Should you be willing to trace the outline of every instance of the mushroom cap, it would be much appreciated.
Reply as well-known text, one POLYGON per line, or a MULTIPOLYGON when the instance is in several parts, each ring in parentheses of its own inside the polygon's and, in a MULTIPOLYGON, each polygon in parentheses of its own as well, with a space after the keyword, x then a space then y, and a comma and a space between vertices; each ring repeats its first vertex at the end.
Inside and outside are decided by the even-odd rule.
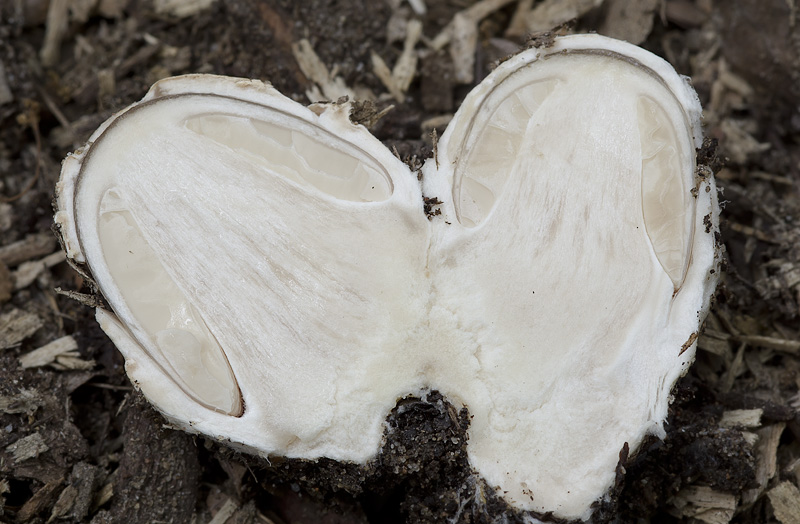
POLYGON ((701 142, 699 102, 692 88, 665 61, 633 45, 592 34, 557 38, 551 47, 528 49, 500 65, 469 94, 422 170, 423 182, 363 127, 350 123, 348 104, 330 104, 312 112, 258 81, 198 74, 157 82, 143 100, 116 114, 97 130, 86 147, 65 159, 57 191, 57 220, 68 257, 88 268, 111 309, 97 309, 100 325, 124 355, 129 378, 173 424, 255 454, 368 463, 379 451, 386 417, 399 398, 434 388, 471 413, 468 452, 472 467, 515 508, 583 519, 614 482, 619 453, 626 443, 634 450, 647 434, 662 435, 672 387, 694 358, 696 339, 719 275, 718 206, 713 177, 696 173, 695 149, 701 142), (423 194, 437 209, 425 216, 423 194))

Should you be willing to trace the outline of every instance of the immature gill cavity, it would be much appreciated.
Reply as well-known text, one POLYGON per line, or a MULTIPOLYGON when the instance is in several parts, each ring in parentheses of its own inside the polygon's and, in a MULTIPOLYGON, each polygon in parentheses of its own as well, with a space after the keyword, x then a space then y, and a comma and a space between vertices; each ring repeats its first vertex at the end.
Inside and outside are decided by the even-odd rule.
POLYGON ((466 144, 466 158, 458 163, 456 177, 461 182, 457 201, 459 205, 459 218, 462 224, 468 227, 476 227, 488 216, 512 171, 515 162, 519 156, 519 149, 533 116, 544 100, 554 90, 558 80, 543 80, 522 86, 503 99, 485 121, 483 128, 474 133, 474 139, 471 144, 466 144))
POLYGON ((115 188, 105 190, 100 203, 98 225, 99 240, 110 275, 135 320, 150 339, 144 346, 154 345, 169 363, 172 372, 189 394, 211 409, 235 416, 242 415, 242 403, 238 387, 232 371, 223 351, 196 309, 178 288, 143 235, 125 201, 115 188))
POLYGON ((377 202, 386 200, 391 196, 393 188, 389 178, 380 167, 373 165, 362 155, 346 149, 354 149, 343 141, 338 149, 309 136, 309 125, 292 129, 265 121, 225 114, 205 114, 185 119, 186 128, 227 147, 253 162, 300 185, 310 185, 338 199, 359 202, 377 202))
POLYGON ((637 102, 637 110, 641 144, 642 164, 642 205, 645 228, 659 262, 672 281, 676 290, 680 287, 688 263, 689 233, 686 222, 691 206, 687 205, 688 190, 684 187, 679 143, 670 120, 663 108, 651 98, 643 96, 637 102))

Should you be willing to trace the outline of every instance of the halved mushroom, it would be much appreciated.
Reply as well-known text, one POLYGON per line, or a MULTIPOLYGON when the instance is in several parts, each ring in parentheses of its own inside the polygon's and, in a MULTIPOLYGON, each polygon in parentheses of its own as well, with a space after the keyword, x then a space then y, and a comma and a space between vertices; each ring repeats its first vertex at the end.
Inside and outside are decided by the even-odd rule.
POLYGON ((634 46, 595 35, 558 38, 551 48, 528 50, 505 62, 473 90, 439 142, 439 158, 423 165, 424 185, 364 128, 349 123, 347 106, 331 105, 318 115, 256 81, 197 75, 162 80, 139 102, 112 118, 95 133, 86 149, 67 158, 58 187, 58 220, 68 256, 89 268, 112 311, 98 310, 100 324, 125 356, 127 373, 155 406, 178 425, 261 455, 333 459, 365 463, 379 452, 383 420, 401 397, 436 388, 472 414, 468 450, 472 466, 516 508, 584 519, 613 482, 619 451, 626 442, 634 449, 646 434, 662 434, 671 387, 694 357, 694 341, 716 283, 718 208, 713 178, 695 178, 695 147, 700 144, 699 104, 693 90, 666 62, 634 46), (442 215, 426 220, 422 194, 442 200, 442 215))

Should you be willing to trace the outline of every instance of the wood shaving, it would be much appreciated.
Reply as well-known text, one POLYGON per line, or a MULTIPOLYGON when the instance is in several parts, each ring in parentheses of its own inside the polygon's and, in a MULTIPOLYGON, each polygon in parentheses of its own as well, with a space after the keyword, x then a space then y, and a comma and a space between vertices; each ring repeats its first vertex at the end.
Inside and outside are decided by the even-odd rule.
POLYGON ((478 41, 478 22, 463 11, 455 15, 452 22, 452 36, 449 49, 454 68, 455 77, 458 82, 465 84, 472 83, 474 78, 475 51, 478 41))
POLYGON ((107 18, 118 18, 122 16, 126 7, 130 0, 99 0, 97 4, 97 10, 100 15, 107 18))
POLYGON ((686 0, 670 0, 662 2, 663 10, 663 14, 662 18, 667 21, 686 28, 693 27, 701 27, 708 19, 710 13, 694 2, 686 0))
POLYGON ((724 412, 720 422, 720 426, 728 428, 735 427, 753 428, 761 426, 761 418, 763 414, 763 409, 741 409, 739 410, 731 410, 724 412))
POLYGON ((393 69, 392 74, 398 89, 403 93, 406 93, 412 81, 416 74, 417 63, 418 59, 415 47, 421 36, 422 32, 422 23, 418 20, 412 20, 408 22, 406 36, 404 43, 404 49, 393 69))
POLYGON ((215 0, 153 0, 155 11, 160 14, 169 15, 181 18, 192 16, 208 8, 213 4, 215 0))
POLYGON ((674 507, 673 512, 676 516, 685 518, 689 517, 708 524, 727 524, 733 517, 737 504, 736 496, 716 491, 709 487, 703 486, 689 486, 681 490, 671 501, 674 507))
POLYGON ((749 431, 742 431, 742 436, 747 443, 752 447, 753 446, 757 443, 759 438, 757 434, 749 431))
POLYGON ((786 425, 783 421, 763 428, 756 432, 759 438, 754 451, 756 458, 756 479, 757 487, 744 492, 742 496, 743 503, 748 504, 753 502, 759 498, 764 491, 770 479, 774 477, 777 470, 777 448, 786 425))
POLYGON ((511 38, 516 38, 524 36, 528 33, 526 19, 527 14, 532 8, 533 4, 533 0, 520 0, 505 33, 505 36, 511 38))
POLYGON ((4 507, 5 503, 5 499, 4 495, 10 492, 10 488, 9 483, 6 479, 0 479, 0 515, 2 515, 2 511, 4 507))
POLYGON ((800 458, 793 461, 790 465, 785 468, 785 472, 794 477, 795 484, 800 485, 800 458))
POLYGON ((69 352, 64 354, 57 356, 55 362, 50 365, 54 368, 61 371, 74 370, 87 370, 92 369, 95 365, 95 360, 84 360, 80 358, 77 352, 69 352))
POLYGON ((67 516, 71 510, 78 496, 78 489, 72 485, 68 485, 61 493, 53 507, 51 514, 47 522, 48 524, 59 518, 67 516))
POLYGON ((391 45, 395 43, 404 41, 407 31, 407 26, 411 12, 407 9, 398 9, 393 12, 386 25, 386 40, 387 44, 391 45))
POLYGON ((416 75, 418 58, 415 47, 422 34, 422 23, 418 20, 412 20, 407 23, 403 51, 391 72, 383 59, 373 51, 371 55, 374 73, 381 81, 395 100, 402 103, 413 79, 416 75))
POLYGON ((231 499, 232 498, 227 498, 225 502, 222 506, 216 513, 212 519, 208 524, 225 524, 231 516, 235 513, 238 508, 238 504, 231 499))
POLYGON ((529 32, 535 32, 546 31, 585 14, 603 4, 603 0, 546 0, 537 4, 525 17, 527 28, 529 32))
POLYGON ((23 389, 18 393, 6 396, 0 396, 0 414, 23 414, 21 413, 32 414, 44 403, 37 391, 30 389, 23 389))
POLYGON ((759 142, 751 133, 746 130, 747 125, 742 120, 726 119, 720 124, 721 129, 724 134, 727 143, 726 150, 730 156, 732 161, 738 164, 743 164, 747 162, 750 157, 764 152, 770 149, 771 145, 766 142, 759 142))
POLYGON ((112 482, 108 482, 101 487, 96 494, 95 498, 93 502, 92 511, 95 511, 109 501, 112 497, 114 493, 114 486, 112 482))
POLYGON ((789 481, 784 481, 769 491, 767 495, 772 505, 775 516, 782 524, 800 524, 800 491, 794 484, 789 481))
MULTIPOLYGON (((439 50, 445 47, 453 38, 458 36, 455 24, 456 17, 460 17, 464 20, 460 24, 464 24, 468 22, 477 28, 477 23, 490 14, 513 2, 515 0, 482 0, 468 8, 457 13, 449 24, 432 40, 428 44, 433 50, 439 50)), ((475 60, 472 56, 469 60, 475 60)), ((468 57, 459 57, 463 59, 468 57)))
POLYGON ((352 89, 347 86, 342 78, 336 75, 336 70, 330 72, 314 50, 310 42, 306 38, 292 44, 292 52, 303 74, 314 84, 306 92, 306 96, 311 102, 330 101, 336 101, 343 97, 351 99, 374 99, 373 95, 366 88, 352 89))
POLYGON ((85 361, 80 359, 77 351, 78 347, 77 342, 70 336, 66 336, 55 340, 47 344, 24 355, 20 359, 20 364, 23 369, 46 366, 51 365, 57 369, 89 369, 94 366, 94 361, 85 361))
POLYGON ((14 309, 0 316, 0 349, 5 349, 17 345, 27 338, 34 334, 43 325, 43 321, 36 315, 19 309, 14 309))
POLYGON ((64 261, 65 257, 60 250, 40 260, 25 262, 21 264, 13 274, 14 284, 14 290, 19 290, 25 288, 35 281, 38 276, 44 271, 64 261))
POLYGON ((427 12, 427 8, 424 0, 408 0, 408 2, 414 12, 419 16, 424 16, 427 12))
POLYGON ((0 247, 0 261, 10 267, 16 266, 23 262, 47 255, 53 253, 57 246, 56 240, 52 233, 48 232, 28 235, 22 240, 0 247))
POLYGON ((10 445, 5 448, 6 452, 10 453, 13 460, 16 464, 35 457, 49 450, 49 446, 45 442, 40 434, 36 432, 21 439, 10 445))
POLYGON ((48 482, 43 486, 37 490, 31 498, 27 500, 17 513, 17 518, 18 522, 27 522, 37 515, 41 513, 52 504, 57 492, 63 483, 63 478, 57 478, 48 482))
POLYGON ((452 114, 445 114, 434 117, 429 118, 421 122, 420 126, 424 134, 428 134, 433 130, 438 128, 443 129, 447 126, 452 119, 454 115, 452 114))
POLYGON ((373 51, 371 55, 372 64, 374 73, 384 85, 395 100, 402 103, 405 97, 403 93, 399 90, 388 66, 382 58, 378 54, 373 51))
POLYGON ((650 33, 652 29, 656 13, 660 0, 641 0, 637 2, 631 2, 627 0, 607 0, 606 6, 608 14, 598 30, 602 34, 624 40, 638 45, 644 41, 650 33))
POLYGON ((51 67, 57 64, 60 57, 61 42, 68 29, 68 17, 70 4, 70 0, 51 0, 47 14, 46 28, 44 40, 40 53, 40 60, 45 67, 51 67))
POLYGON ((707 351, 723 356, 726 352, 722 348, 722 344, 727 344, 731 341, 739 343, 746 343, 759 348, 770 349, 786 353, 795 354, 800 353, 800 341, 777 337, 751 334, 743 335, 730 335, 714 330, 708 329, 700 338, 699 346, 707 351))
POLYGON ((768 336, 746 335, 738 337, 738 339, 754 346, 770 349, 787 353, 796 354, 800 351, 800 341, 796 340, 789 340, 768 336))

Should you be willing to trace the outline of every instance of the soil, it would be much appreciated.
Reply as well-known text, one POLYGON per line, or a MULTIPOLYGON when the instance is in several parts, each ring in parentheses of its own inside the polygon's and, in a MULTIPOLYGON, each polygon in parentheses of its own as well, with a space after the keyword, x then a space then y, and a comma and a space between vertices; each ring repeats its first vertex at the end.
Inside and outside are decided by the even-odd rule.
MULTIPOLYGON (((261 0, 216 1, 203 10, 192 7, 203 2, 151 0, 4 0, 0 5, 0 522, 141 522, 286 523, 519 522, 523 520, 469 471, 465 450, 469 417, 433 390, 424 398, 402 399, 389 417, 381 459, 365 468, 323 460, 312 462, 255 459, 170 428, 128 382, 120 355, 99 328, 85 302, 95 300, 90 283, 61 260, 52 227, 52 199, 62 157, 83 144, 94 129, 116 111, 141 98, 154 80, 179 73, 202 72, 263 79, 301 103, 313 86, 293 55, 293 44, 307 38, 323 63, 358 93, 373 92, 376 100, 358 120, 372 124, 372 133, 413 165, 432 153, 432 128, 442 133, 448 119, 428 120, 454 112, 469 89, 489 72, 495 62, 529 43, 548 42, 552 35, 511 30, 515 11, 527 2, 509 2, 480 21, 472 82, 459 81, 460 65, 446 48, 433 52, 425 39, 416 45, 421 59, 403 101, 392 100, 371 65, 373 51, 392 67, 403 51, 402 33, 409 18, 421 19, 426 39, 434 38, 471 0, 428 0, 426 14, 414 14, 411 2, 356 0, 261 0), (69 335, 72 348, 46 365, 22 368, 19 357, 69 335), (184 6, 185 12, 163 12, 166 4, 184 6)), ((594 31, 630 39, 669 60, 680 73, 690 76, 705 108, 705 133, 711 139, 700 160, 714 169, 725 204, 721 239, 727 251, 726 270, 699 344, 696 363, 676 387, 665 440, 650 439, 637 451, 621 450, 616 487, 595 511, 595 522, 800 523, 800 511, 790 503, 800 481, 800 193, 800 20, 793 2, 782 0, 607 0, 585 9, 560 32, 594 31)))

